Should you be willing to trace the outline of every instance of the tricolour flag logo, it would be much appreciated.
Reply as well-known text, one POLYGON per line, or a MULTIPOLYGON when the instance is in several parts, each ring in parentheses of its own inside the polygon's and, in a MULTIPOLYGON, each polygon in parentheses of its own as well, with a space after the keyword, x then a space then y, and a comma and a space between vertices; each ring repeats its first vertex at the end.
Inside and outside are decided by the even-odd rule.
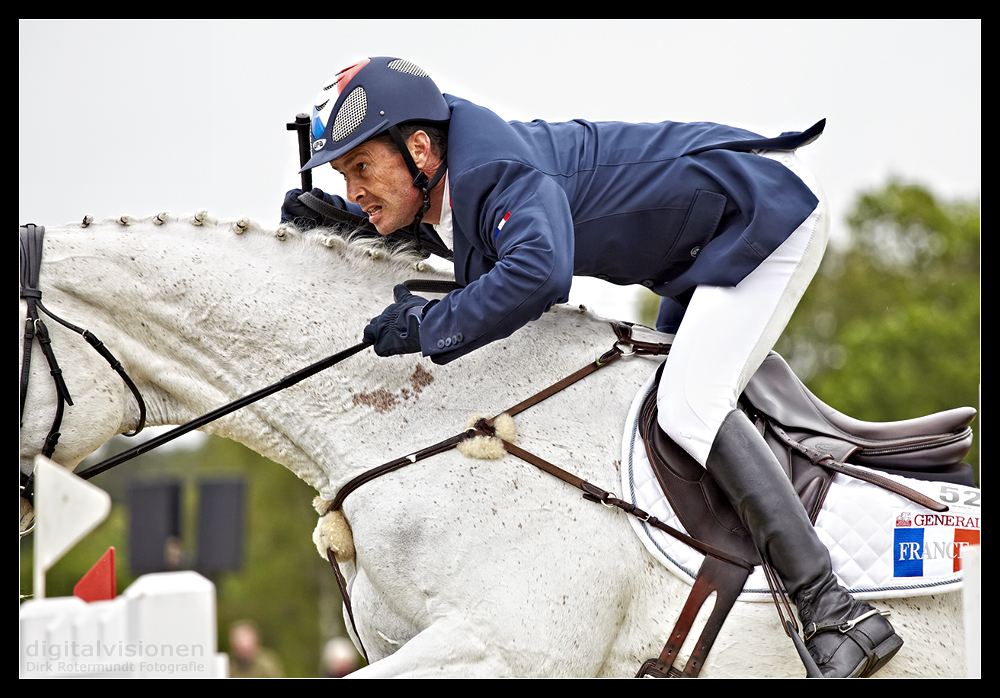
POLYGON ((935 578, 948 576, 961 570, 961 554, 966 546, 980 544, 979 517, 965 517, 966 521, 960 522, 967 525, 971 523, 974 527, 964 528, 953 525, 919 525, 924 522, 917 520, 913 521, 918 525, 902 527, 897 526, 894 530, 893 551, 893 577, 916 577, 935 578))
POLYGON ((511 215, 509 210, 498 225, 494 234, 495 239, 497 237, 507 221, 511 215))

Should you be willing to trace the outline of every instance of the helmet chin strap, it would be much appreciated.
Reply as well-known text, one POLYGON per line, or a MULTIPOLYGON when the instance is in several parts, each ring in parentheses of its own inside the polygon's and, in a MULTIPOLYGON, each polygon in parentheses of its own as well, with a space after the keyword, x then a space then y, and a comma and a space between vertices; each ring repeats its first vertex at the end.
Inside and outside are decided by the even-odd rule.
POLYGON ((393 125, 389 127, 388 131, 394 140, 413 179, 413 186, 421 191, 423 195, 423 202, 420 210, 416 215, 413 221, 411 231, 415 241, 418 253, 422 250, 419 235, 419 227, 423 217, 430 207, 430 192, 438 183, 445 173, 446 169, 444 165, 440 166, 430 178, 423 172, 418 169, 397 126, 393 125))

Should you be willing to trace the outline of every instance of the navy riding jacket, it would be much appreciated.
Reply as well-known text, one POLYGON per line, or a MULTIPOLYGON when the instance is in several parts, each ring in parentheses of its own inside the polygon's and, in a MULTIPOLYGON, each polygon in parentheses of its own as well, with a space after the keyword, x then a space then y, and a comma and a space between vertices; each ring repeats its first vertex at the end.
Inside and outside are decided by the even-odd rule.
POLYGON ((455 277, 461 287, 427 309, 420 328, 421 351, 437 363, 447 363, 488 343, 505 338, 558 303, 567 302, 573 275, 598 277, 615 284, 642 284, 665 298, 657 327, 674 332, 696 285, 735 286, 777 248, 819 204, 811 190, 783 164, 753 153, 760 150, 793 150, 819 137, 825 125, 823 120, 807 130, 767 139, 743 129, 712 123, 530 122, 507 122, 483 107, 450 95, 444 95, 451 109, 447 161, 453 224, 455 277))
POLYGON ((713 123, 521 122, 505 122, 491 111, 446 94, 452 113, 449 129, 447 162, 453 221, 455 276, 462 287, 428 309, 421 325, 422 352, 437 363, 447 363, 479 347, 508 336, 556 304, 567 301, 573 275, 594 276, 616 284, 642 284, 662 296, 677 300, 672 319, 662 312, 659 324, 676 324, 696 284, 734 286, 769 256, 808 216, 819 203, 810 189, 783 164, 751 153, 756 150, 792 150, 816 138, 825 126, 822 121, 807 131, 766 139, 748 131, 713 123))

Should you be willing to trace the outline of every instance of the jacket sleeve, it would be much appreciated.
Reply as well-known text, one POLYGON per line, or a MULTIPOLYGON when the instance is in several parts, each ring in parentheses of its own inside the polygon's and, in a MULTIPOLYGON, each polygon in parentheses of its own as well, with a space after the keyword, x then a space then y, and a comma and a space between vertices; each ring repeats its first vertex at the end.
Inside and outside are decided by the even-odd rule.
POLYGON ((495 263, 488 272, 470 281, 465 288, 451 293, 428 309, 421 325, 422 352, 436 363, 447 363, 473 350, 510 335, 525 324, 538 318, 553 305, 567 301, 572 280, 574 261, 574 237, 572 217, 565 193, 550 177, 526 166, 507 162, 494 162, 467 173, 450 185, 456 225, 479 253, 495 263))

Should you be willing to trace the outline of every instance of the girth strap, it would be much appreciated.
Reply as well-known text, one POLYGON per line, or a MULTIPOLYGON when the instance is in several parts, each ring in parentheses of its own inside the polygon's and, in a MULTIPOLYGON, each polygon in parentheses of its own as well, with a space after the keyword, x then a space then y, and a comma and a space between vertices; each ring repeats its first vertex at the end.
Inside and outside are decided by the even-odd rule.
POLYGON ((723 562, 711 557, 706 557, 679 618, 659 657, 647 660, 640 668, 636 677, 672 678, 681 677, 697 677, 705 663, 709 652, 725 620, 743 589, 750 572, 744 568, 723 562), (699 611, 712 593, 716 593, 716 599, 709 617, 683 671, 678 671, 673 665, 699 611))

